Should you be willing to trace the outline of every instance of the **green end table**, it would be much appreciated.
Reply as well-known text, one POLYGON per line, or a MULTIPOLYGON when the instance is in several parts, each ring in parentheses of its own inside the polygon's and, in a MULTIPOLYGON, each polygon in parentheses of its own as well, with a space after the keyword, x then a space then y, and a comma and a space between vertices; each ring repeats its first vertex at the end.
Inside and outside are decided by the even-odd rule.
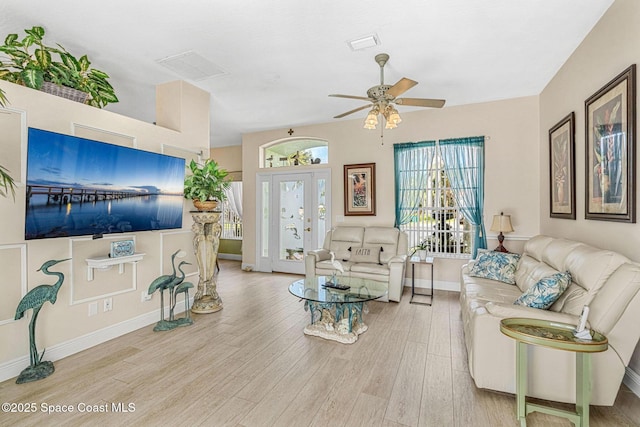
POLYGON ((591 331, 592 340, 582 340, 573 336, 574 325, 536 319, 518 318, 506 318, 501 321, 500 329, 502 333, 516 340, 516 379, 517 417, 520 422, 521 426, 526 426, 526 415, 536 411, 567 418, 573 422, 576 426, 585 427, 589 426, 589 406, 591 394, 591 353, 607 351, 608 341, 605 336, 595 331, 591 331), (557 409, 542 405, 526 402, 527 380, 527 344, 541 346, 560 350, 576 352, 576 412, 557 409))

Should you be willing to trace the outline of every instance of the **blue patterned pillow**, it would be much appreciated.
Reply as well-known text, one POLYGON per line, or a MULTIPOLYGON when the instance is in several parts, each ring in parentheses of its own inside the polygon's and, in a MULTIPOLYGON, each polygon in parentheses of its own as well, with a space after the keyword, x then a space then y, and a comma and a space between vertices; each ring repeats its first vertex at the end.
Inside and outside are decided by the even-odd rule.
POLYGON ((571 283, 571 275, 568 271, 563 273, 559 273, 543 278, 522 294, 513 304, 542 309, 548 309, 558 299, 571 283))
POLYGON ((515 284, 515 272, 520 256, 519 254, 490 251, 480 254, 473 265, 469 274, 471 276, 496 280, 509 284, 515 284))

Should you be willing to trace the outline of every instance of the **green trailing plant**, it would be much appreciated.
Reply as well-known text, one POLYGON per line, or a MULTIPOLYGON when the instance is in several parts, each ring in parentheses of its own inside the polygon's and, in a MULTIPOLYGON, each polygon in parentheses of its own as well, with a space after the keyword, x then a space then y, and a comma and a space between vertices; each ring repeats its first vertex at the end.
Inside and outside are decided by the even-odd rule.
POLYGON ((201 165, 192 160, 189 165, 191 175, 186 177, 184 183, 184 197, 187 199, 204 201, 215 200, 221 202, 227 199, 225 191, 230 187, 230 182, 227 178, 229 172, 219 167, 218 163, 212 159, 208 159, 201 165))
POLYGON ((0 50, 6 57, 0 59, 0 79, 23 85, 35 89, 41 89, 45 81, 72 88, 89 94, 88 104, 100 108, 110 103, 119 102, 114 89, 108 81, 109 76, 102 71, 91 67, 91 63, 85 54, 78 59, 59 44, 55 47, 45 45, 43 39, 46 31, 41 27, 35 26, 30 29, 25 29, 26 36, 20 40, 17 34, 8 34, 0 50))
POLYGON ((15 200, 15 182, 13 178, 9 175, 9 171, 4 167, 0 164, 0 196, 7 197, 10 191, 14 200, 15 200))
MULTIPOLYGON (((0 164, 0 196, 7 197, 10 191, 15 201, 15 182, 13 178, 9 175, 9 171, 4 167, 0 164)), ((8 101, 3 90, 0 88, 0 107, 4 107, 8 101)))

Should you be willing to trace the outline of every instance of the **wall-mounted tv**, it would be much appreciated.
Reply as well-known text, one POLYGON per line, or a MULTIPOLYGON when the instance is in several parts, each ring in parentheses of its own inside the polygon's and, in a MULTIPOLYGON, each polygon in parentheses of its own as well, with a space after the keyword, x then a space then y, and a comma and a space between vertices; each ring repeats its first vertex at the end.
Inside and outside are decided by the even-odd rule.
POLYGON ((185 159, 32 128, 28 132, 25 240, 86 235, 97 237, 106 234, 182 228, 182 223, 185 159))

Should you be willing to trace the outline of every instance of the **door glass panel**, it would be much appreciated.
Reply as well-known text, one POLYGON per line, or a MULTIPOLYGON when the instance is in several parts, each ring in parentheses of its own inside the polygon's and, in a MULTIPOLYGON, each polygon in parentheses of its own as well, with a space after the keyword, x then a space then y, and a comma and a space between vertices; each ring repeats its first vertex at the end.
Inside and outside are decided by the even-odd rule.
POLYGON ((317 192, 318 196, 317 205, 318 212, 317 213, 316 236, 316 240, 321 246, 324 241, 324 239, 326 232, 326 179, 317 179, 317 192))
POLYGON ((264 181, 262 184, 262 200, 261 213, 262 211, 261 220, 261 229, 262 233, 261 240, 261 251, 263 257, 269 257, 269 212, 270 196, 269 192, 270 186, 270 182, 264 181))
POLYGON ((304 233, 304 181, 298 180, 280 181, 280 210, 279 214, 280 218, 279 237, 279 260, 302 261, 304 256, 304 245, 302 240, 304 233))

